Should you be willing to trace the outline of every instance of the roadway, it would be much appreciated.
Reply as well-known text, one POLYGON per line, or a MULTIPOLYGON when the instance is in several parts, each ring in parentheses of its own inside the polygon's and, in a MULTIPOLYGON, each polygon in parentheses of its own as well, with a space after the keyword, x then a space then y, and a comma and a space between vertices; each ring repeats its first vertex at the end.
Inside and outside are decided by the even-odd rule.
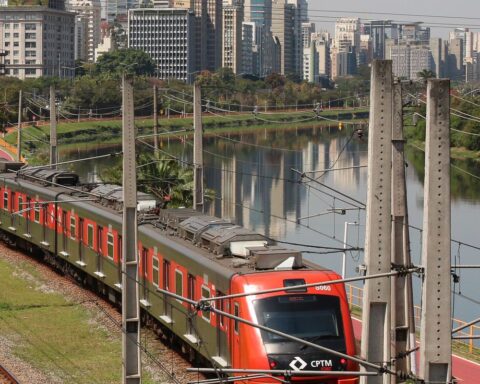
MULTIPOLYGON (((458 384, 476 384, 479 382, 480 374, 480 364, 474 362, 462 357, 452 354, 452 369, 453 375, 457 380, 458 384)), ((361 320, 352 317, 353 325, 355 336, 358 341, 361 337, 361 327, 362 325, 361 320)), ((419 358, 418 353, 417 352, 417 363, 419 358)))

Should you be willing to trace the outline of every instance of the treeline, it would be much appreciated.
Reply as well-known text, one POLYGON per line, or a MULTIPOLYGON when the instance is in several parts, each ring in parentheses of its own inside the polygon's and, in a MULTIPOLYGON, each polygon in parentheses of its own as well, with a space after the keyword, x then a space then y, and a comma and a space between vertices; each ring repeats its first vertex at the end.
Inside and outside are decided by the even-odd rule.
MULTIPOLYGON (((77 62, 73 79, 50 78, 28 79, 24 81, 10 77, 0 77, 0 118, 0 127, 17 122, 18 96, 20 88, 24 93, 24 120, 33 120, 48 116, 49 86, 55 85, 57 106, 64 118, 107 117, 119 112, 121 104, 121 75, 125 73, 135 76, 135 105, 137 115, 150 115, 153 109, 152 86, 157 85, 160 89, 158 103, 163 114, 167 109, 172 113, 191 113, 192 109, 191 85, 176 80, 160 81, 155 76, 155 65, 146 53, 130 49, 116 51, 104 55, 94 64, 77 62)), ((292 77, 273 74, 263 79, 259 79, 245 75, 236 75, 229 69, 223 68, 213 73, 207 71, 191 74, 203 88, 203 98, 211 100, 211 105, 218 110, 249 111, 256 105, 262 109, 311 107, 315 103, 320 103, 323 108, 352 107, 367 105, 369 89, 369 71, 367 67, 358 76, 346 79, 339 79, 336 84, 311 84, 292 77)), ((65 74, 71 69, 64 68, 65 74)))
MULTIPOLYGON (((463 98, 452 97, 451 102, 451 141, 451 147, 464 148, 473 151, 480 151, 480 97, 474 95, 473 97, 463 98)), ((411 139, 419 141, 425 141, 426 131, 426 120, 421 116, 426 116, 426 106, 423 104, 417 107, 408 109, 406 115, 405 123, 406 123, 405 131, 407 139, 411 139), (412 115, 416 113, 416 118, 412 115)))

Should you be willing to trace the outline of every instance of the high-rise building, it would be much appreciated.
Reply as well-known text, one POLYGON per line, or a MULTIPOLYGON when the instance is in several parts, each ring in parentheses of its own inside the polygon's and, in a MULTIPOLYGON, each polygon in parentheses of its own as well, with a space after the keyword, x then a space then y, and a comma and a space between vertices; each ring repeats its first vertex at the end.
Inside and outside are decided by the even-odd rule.
POLYGON ((302 44, 304 48, 306 48, 310 46, 311 40, 311 36, 315 31, 315 23, 305 22, 301 24, 302 34, 302 44))
POLYGON ((255 23, 254 56, 254 71, 258 70, 257 76, 263 77, 274 71, 274 67, 279 67, 276 62, 278 56, 275 52, 276 47, 276 43, 273 37, 271 29, 272 23, 272 0, 245 0, 244 5, 245 11, 244 15, 246 23, 247 22, 255 23))
POLYGON ((90 62, 94 62, 95 58, 95 49, 100 42, 101 7, 100 0, 68 0, 66 4, 66 9, 77 14, 76 20, 76 24, 83 24, 84 28, 75 28, 76 35, 75 38, 77 48, 80 48, 80 44, 86 47, 76 50, 76 59, 90 62), (83 36, 77 36, 77 33, 83 32, 83 36), (80 19, 84 20, 83 23, 80 19))
POLYGON ((4 7, 0 13, 0 47, 5 50, 4 64, 6 74, 22 79, 46 76, 71 77, 74 73, 74 36, 75 14, 65 11, 63 7, 63 2, 46 2, 54 8, 40 6, 4 7))
POLYGON ((318 78, 319 80, 331 78, 332 73, 331 64, 331 55, 330 51, 331 43, 331 38, 329 32, 319 32, 312 34, 312 42, 315 46, 315 51, 318 57, 318 78))
POLYGON ((140 49, 149 54, 156 64, 157 68, 157 76, 162 79, 177 79, 189 82, 192 80, 193 68, 194 61, 192 59, 194 52, 193 48, 194 40, 192 34, 194 30, 194 13, 188 9, 160 8, 140 8, 128 10, 128 46, 132 48, 140 49))
POLYGON ((418 74, 424 70, 434 70, 434 63, 430 46, 419 42, 404 42, 399 44, 391 40, 387 41, 387 59, 393 60, 392 62, 394 76, 404 79, 411 80, 415 80, 419 78, 418 74))
POLYGON ((241 72, 245 74, 255 74, 253 66, 254 44, 254 23, 250 23, 242 22, 242 65, 241 72))
POLYGON ((280 51, 280 73, 284 75, 298 73, 296 60, 297 56, 295 41, 296 10, 294 4, 287 4, 285 0, 273 0, 272 5, 272 13, 273 15, 271 32, 274 38, 278 40, 278 48, 280 51))
POLYGON ((319 67, 318 55, 316 51, 316 44, 310 44, 310 46, 303 48, 303 80, 304 80, 310 83, 318 83, 319 71, 318 65, 319 67))
POLYGON ((234 73, 242 73, 242 52, 243 48, 242 41, 242 25, 244 17, 243 16, 243 5, 241 1, 232 1, 231 3, 223 6, 223 17, 222 62, 222 67, 231 68, 234 73))
POLYGON ((207 47, 207 70, 214 71, 221 67, 222 57, 222 0, 202 0, 207 2, 207 29, 206 33, 207 47))
POLYGON ((464 65, 464 40, 460 38, 454 38, 449 40, 449 52, 447 61, 448 71, 448 75, 451 79, 456 80, 465 80, 464 65))
POLYGON ((350 51, 350 48, 353 47, 357 48, 360 43, 360 18, 341 18, 336 21, 335 26, 335 36, 334 45, 338 50, 340 52, 346 52, 350 51))
POLYGON ((443 42, 441 38, 430 38, 430 47, 432 58, 432 70, 436 73, 437 78, 441 78, 445 76, 444 71, 445 64, 444 59, 442 56, 443 42))

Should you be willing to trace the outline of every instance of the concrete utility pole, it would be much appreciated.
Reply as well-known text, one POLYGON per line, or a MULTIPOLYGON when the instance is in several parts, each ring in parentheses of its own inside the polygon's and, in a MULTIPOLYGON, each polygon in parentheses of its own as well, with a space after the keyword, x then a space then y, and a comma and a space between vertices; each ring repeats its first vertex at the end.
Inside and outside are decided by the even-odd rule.
POLYGON ((55 93, 55 88, 52 84, 50 87, 50 147, 50 164, 52 169, 55 169, 57 167, 53 164, 58 164, 57 143, 57 118, 56 114, 55 93))
POLYGON ((422 303, 420 357, 420 369, 419 376, 427 383, 451 383, 451 355, 452 351, 451 336, 451 221, 450 178, 450 81, 443 79, 429 79, 427 87, 427 115, 425 163, 424 208, 422 263, 424 270, 424 277, 422 297, 422 303))
POLYGON ((153 120, 154 118, 153 124, 154 144, 154 148, 155 156, 158 156, 158 115, 157 94, 157 87, 155 84, 153 87, 153 120))
POLYGON ((122 112, 123 134, 122 138, 123 150, 123 200, 122 253, 123 257, 122 268, 122 332, 123 384, 141 384, 140 337, 140 329, 138 275, 137 225, 137 198, 136 175, 135 142, 133 88, 131 80, 124 75, 122 80, 123 86, 123 99, 122 112))
MULTIPOLYGON (((377 60, 372 63, 371 88, 370 95, 371 99, 368 150, 368 183, 366 217, 365 260, 367 275, 391 272, 391 183, 392 139, 392 88, 393 84, 392 67, 392 61, 382 60, 377 60)), ((363 307, 361 356, 365 360, 382 364, 390 364, 390 321, 391 299, 391 283, 389 277, 365 281, 363 307)), ((364 384, 371 384, 390 383, 390 374, 372 377, 363 377, 359 380, 364 384)))
POLYGON ((203 210, 204 200, 203 164, 203 134, 201 110, 202 107, 201 102, 201 88, 196 82, 194 85, 194 154, 193 158, 194 166, 194 185, 193 208, 199 210, 203 210))
MULTIPOLYGON (((392 238, 392 263, 399 266, 410 266, 411 262, 409 246, 409 236, 406 187, 403 128, 403 116, 402 85, 398 81, 393 88, 393 115, 392 138, 392 238)), ((392 344, 391 353, 394 358, 394 371, 400 371, 408 373, 415 370, 414 357, 415 353, 407 354, 409 350, 415 348, 415 334, 411 274, 404 276, 392 276, 392 309, 391 313, 392 329, 391 338, 392 344)), ((396 377, 391 377, 391 384, 396 383, 396 377)))
POLYGON ((18 119, 17 140, 17 161, 20 162, 22 158, 21 153, 22 138, 21 135, 22 114, 22 90, 19 90, 19 98, 18 115, 18 119))

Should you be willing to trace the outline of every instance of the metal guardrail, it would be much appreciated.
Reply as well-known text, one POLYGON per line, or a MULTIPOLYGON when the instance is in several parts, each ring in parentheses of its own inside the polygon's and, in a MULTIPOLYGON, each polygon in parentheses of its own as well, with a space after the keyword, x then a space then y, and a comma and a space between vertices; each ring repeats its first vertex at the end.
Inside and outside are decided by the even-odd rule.
MULTIPOLYGON (((466 328, 456 333, 455 336, 462 336, 469 337, 472 339, 458 339, 454 341, 456 342, 464 344, 468 347, 468 353, 473 353, 474 348, 478 348, 473 337, 480 336, 480 325, 471 325, 466 328)), ((363 300, 363 288, 355 286, 351 284, 346 284, 346 290, 348 299, 350 306, 362 310, 363 300)), ((414 306, 414 314, 416 331, 420 333, 421 308, 418 306, 414 306)), ((464 326, 468 322, 458 319, 452 318, 452 329, 464 326)))

